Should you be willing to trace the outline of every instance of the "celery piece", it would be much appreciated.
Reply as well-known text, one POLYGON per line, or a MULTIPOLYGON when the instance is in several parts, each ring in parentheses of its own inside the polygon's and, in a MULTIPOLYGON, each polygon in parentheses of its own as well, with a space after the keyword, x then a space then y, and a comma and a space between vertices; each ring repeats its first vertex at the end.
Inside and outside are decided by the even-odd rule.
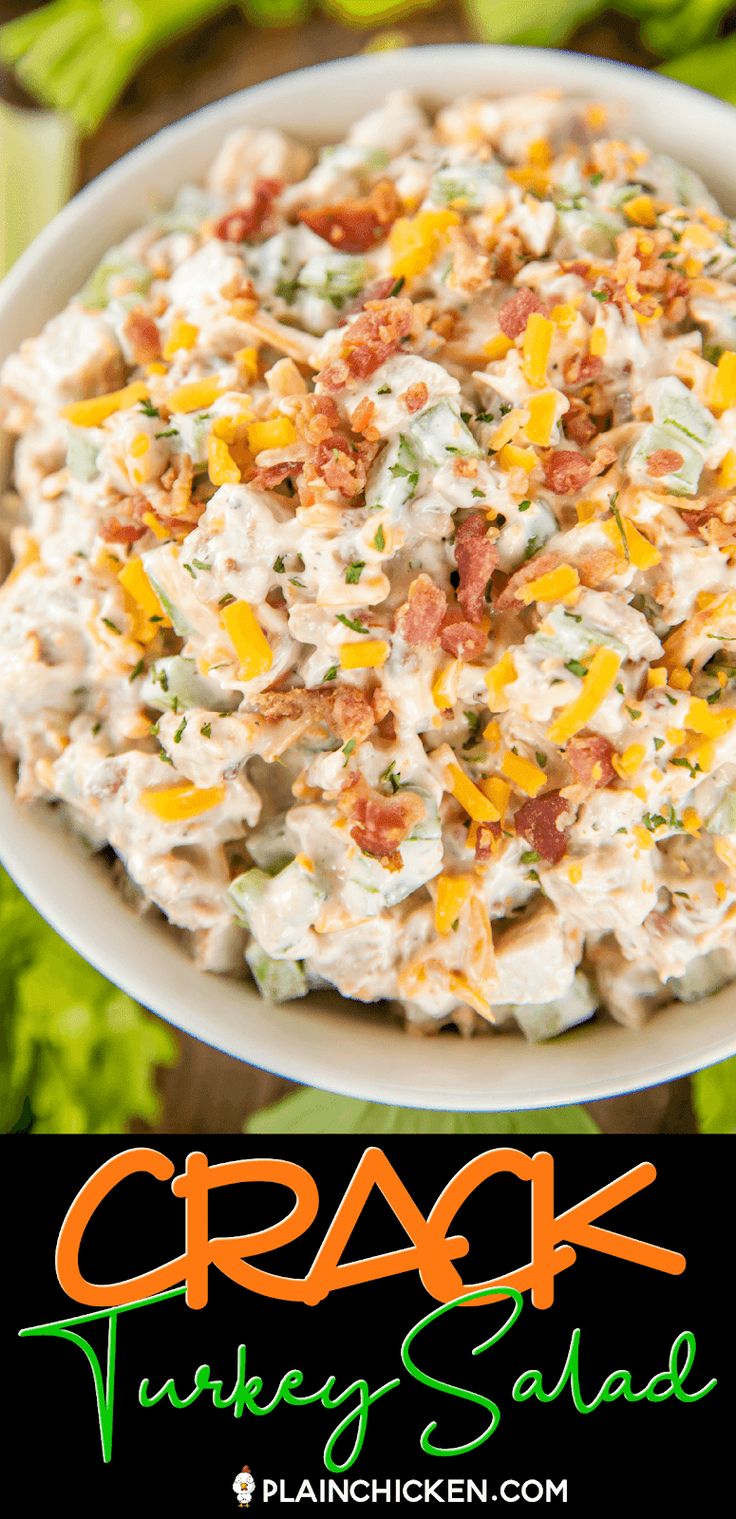
POLYGON ((653 479, 658 487, 677 495, 696 496, 698 489, 699 481, 703 466, 703 455, 685 436, 681 429, 654 423, 646 427, 629 455, 627 467, 630 476, 641 484, 653 479), (648 473, 648 460, 651 455, 664 450, 677 452, 683 461, 677 469, 663 476, 651 477, 648 473))
POLYGON ((192 625, 177 608, 146 565, 146 573, 164 612, 169 619, 176 634, 185 639, 191 636, 195 630, 192 625))
POLYGON ((228 889, 228 896, 238 918, 250 928, 250 916, 254 908, 263 898, 272 878, 268 873, 258 868, 252 868, 237 876, 231 883, 228 889))
POLYGON ((664 377, 651 384, 649 395, 654 421, 662 426, 682 432, 692 442, 705 450, 710 445, 715 429, 713 417, 696 399, 688 388, 676 377, 664 377))
POLYGON ((115 286, 117 281, 124 281, 124 295, 134 294, 145 295, 150 287, 153 277, 152 271, 143 263, 135 259, 122 247, 114 247, 108 251, 90 276, 78 296, 80 303, 91 308, 105 308, 116 296, 115 286))
POLYGON ((158 660, 151 668, 141 688, 140 695, 143 702, 154 709, 180 711, 197 707, 213 712, 227 712, 237 705, 239 699, 238 694, 222 690, 215 682, 199 674, 195 660, 177 655, 158 660))
POLYGON ((434 173, 431 184, 431 199, 435 204, 446 205, 459 201, 463 203, 463 208, 473 212, 482 208, 489 200, 493 189, 504 184, 504 174, 500 165, 488 163, 459 162, 443 166, 434 173))
POLYGON ((443 400, 422 413, 410 430, 410 435, 428 461, 436 465, 447 463, 454 455, 478 456, 482 453, 479 444, 459 415, 459 411, 447 401, 443 400))
POLYGON ((589 980, 582 972, 577 972, 571 987, 563 996, 543 1004, 530 1004, 506 1005, 495 1010, 502 1022, 504 1015, 511 1013, 527 1039, 531 1042, 542 1042, 554 1037, 592 1017, 598 1005, 597 998, 589 980))
POLYGON ((381 454, 369 474, 366 492, 366 506, 374 511, 381 508, 391 511, 399 511, 415 496, 419 482, 420 468, 419 461, 409 438, 402 433, 397 441, 391 443, 381 454))
POLYGON ((623 229, 624 223, 622 218, 592 205, 588 205, 577 209, 562 210, 557 213, 560 226, 568 241, 572 251, 591 254, 600 257, 609 257, 614 253, 616 240, 623 229))
POLYGON ((718 835, 731 835, 736 834, 736 790, 728 790, 721 799, 718 805, 708 820, 707 825, 708 832, 718 835))
POLYGON ((25 110, 0 102, 0 276, 5 274, 17 257, 64 204, 73 191, 77 160, 77 132, 69 120, 51 113, 25 110))
POLYGON ((366 261, 363 257, 335 252, 327 252, 312 256, 300 270, 297 282, 299 286, 338 306, 342 305, 346 298, 356 295, 366 283, 368 273, 366 261))
POLYGON ((275 1003, 281 1003, 304 997, 309 990, 302 963, 298 961, 276 960, 267 955, 257 943, 252 943, 245 952, 245 958, 256 984, 258 991, 265 1000, 275 1003))
POLYGON ((70 473, 76 479, 82 482, 88 482, 98 475, 98 445, 89 435, 80 430, 72 429, 67 447, 66 463, 70 473))

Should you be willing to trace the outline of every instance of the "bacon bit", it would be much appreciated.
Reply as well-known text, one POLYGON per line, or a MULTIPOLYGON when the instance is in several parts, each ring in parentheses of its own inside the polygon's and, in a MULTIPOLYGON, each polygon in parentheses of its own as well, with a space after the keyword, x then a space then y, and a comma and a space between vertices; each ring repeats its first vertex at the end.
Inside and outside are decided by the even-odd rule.
POLYGON ((124 523, 114 516, 105 520, 100 527, 100 535, 106 542, 131 545, 144 536, 147 530, 146 525, 139 525, 133 522, 124 523))
POLYGON ((669 449, 658 449, 648 456, 647 463, 647 473, 654 478, 659 478, 675 472, 683 466, 683 457, 679 452, 669 449))
POLYGON ((295 723, 302 722, 313 728, 321 728, 334 733, 343 741, 354 739, 358 744, 363 742, 388 712, 388 699, 379 687, 369 696, 352 686, 338 685, 329 690, 297 688, 281 692, 269 691, 251 697, 251 704, 270 724, 285 720, 295 723))
POLYGON ((565 382, 572 387, 583 386, 598 378, 603 370, 603 360, 599 355, 587 354, 574 354, 565 367, 565 382))
POLYGON ((552 551, 535 556, 516 570, 509 578, 505 586, 494 602, 495 610, 500 612, 523 606, 518 593, 526 583, 554 569, 560 562, 559 555, 552 551))
POLYGON ((559 819, 568 813, 568 804, 562 797, 559 791, 551 791, 541 796, 527 800, 515 814, 514 824, 517 835, 521 835, 542 858, 551 864, 557 864, 566 854, 567 843, 564 831, 558 825, 559 819))
POLYGON ((589 460, 576 451, 554 450, 543 457, 543 470, 547 487, 556 494, 564 495, 579 491, 591 478, 592 469, 589 460))
POLYGON ((616 777, 612 761, 614 748, 604 736, 595 734, 577 734, 570 740, 565 751, 565 757, 570 765, 577 781, 580 785, 596 789, 605 787, 616 777))
POLYGON ((285 481, 288 477, 297 475, 303 468, 303 460, 285 461, 268 466, 256 467, 244 477, 246 482, 257 489, 272 490, 285 481))
POLYGON ((439 635, 447 609, 445 593, 425 574, 421 574, 409 586, 408 601, 399 608, 394 618, 394 627, 411 647, 431 646, 439 635))
POLYGON ((156 322, 139 307, 128 313, 123 326, 123 336, 130 346, 135 363, 140 365, 155 361, 160 358, 162 349, 160 334, 156 322))
POLYGON ((403 211, 402 204, 392 181, 385 179, 378 182, 367 197, 351 199, 323 207, 304 210, 299 213, 299 220, 305 224, 318 236, 345 253, 361 253, 371 249, 384 239, 392 224, 403 211))
POLYGON ((589 462, 590 470, 590 478, 594 478, 604 473, 615 461, 617 457, 616 450, 609 445, 601 444, 596 450, 589 462))
POLYGON ((281 180, 269 178, 258 178, 253 186, 252 201, 249 206, 237 208, 225 214, 216 224, 214 230, 215 236, 222 240, 235 243, 242 243, 259 231, 271 210, 273 202, 279 194, 283 186, 281 180))
POLYGON ((320 372, 320 382, 325 389, 335 391, 342 390, 351 378, 362 379, 367 378, 398 350, 402 340, 411 333, 414 309, 411 301, 403 297, 367 302, 365 309, 345 329, 340 357, 333 360, 320 372))
POLYGON ((718 506, 712 503, 706 503, 702 508, 680 512, 680 517, 691 533, 696 534, 714 518, 719 517, 718 506))
POLYGON ((429 396, 427 385, 423 382, 417 382, 408 388, 399 399, 405 406, 409 413, 414 413, 426 406, 429 396))
POLYGON ((350 420, 351 429, 365 436, 373 435, 374 440, 380 437, 374 426, 376 411, 375 403, 368 397, 364 397, 352 414, 350 420))
POLYGON ((425 814, 425 804, 415 792, 404 792, 387 797, 369 787, 362 776, 358 775, 342 791, 339 808, 355 821, 349 832, 362 852, 376 857, 384 867, 390 870, 400 869, 403 862, 398 848, 425 814))
POLYGON ((565 436, 582 447, 588 443, 597 435, 598 429, 590 416, 584 401, 576 397, 568 397, 570 404, 569 409, 562 419, 562 426, 565 436))
POLYGON ((338 322, 338 327, 345 327, 353 315, 363 311, 369 303, 383 301, 389 297, 396 284, 396 280, 393 275, 387 275, 372 282, 345 307, 338 322))
POLYGON ((548 308, 531 290, 523 289, 518 291, 504 302, 498 313, 499 324, 503 333, 513 341, 524 332, 529 316, 533 313, 546 314, 548 308))
POLYGON ((316 475, 323 480, 328 489, 336 491, 347 499, 352 499, 364 489, 366 481, 366 471, 360 459, 354 456, 349 444, 342 435, 336 433, 328 436, 317 448, 313 462, 313 468, 316 475))
POLYGON ((455 559, 459 575, 458 601, 469 622, 479 624, 485 608, 485 591, 491 576, 498 562, 498 551, 494 541, 487 536, 487 523, 484 513, 475 512, 458 527, 455 540, 455 559))
POLYGON ((501 838, 502 830, 500 821, 490 823, 480 823, 476 824, 475 845, 475 858, 478 863, 485 863, 490 859, 494 851, 494 847, 501 838))
POLYGON ((486 648, 487 640, 487 628, 482 624, 465 620, 459 612, 451 610, 448 614, 440 633, 440 642, 442 649, 454 658, 469 661, 479 658, 486 648))

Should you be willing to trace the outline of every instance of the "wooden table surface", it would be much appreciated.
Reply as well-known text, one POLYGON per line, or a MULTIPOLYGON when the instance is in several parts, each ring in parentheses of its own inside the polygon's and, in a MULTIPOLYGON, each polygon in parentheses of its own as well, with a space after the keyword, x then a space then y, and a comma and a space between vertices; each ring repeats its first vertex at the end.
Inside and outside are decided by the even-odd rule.
MULTIPOLYGON (((158 129, 188 113, 237 90, 283 72, 360 51, 373 34, 353 31, 319 14, 297 28, 261 31, 250 26, 234 10, 152 58, 97 133, 83 146, 82 177, 88 180, 158 129)), ((186 1036, 180 1036, 181 1056, 177 1067, 162 1077, 163 1114, 158 1129, 164 1133, 239 1133, 248 1115, 289 1090, 287 1083, 222 1054, 186 1036)), ((694 1132, 688 1081, 682 1081, 588 1106, 603 1131, 615 1133, 694 1132)), ((633 23, 601 19, 578 32, 574 44, 580 51, 646 64, 633 23)), ((407 41, 421 44, 471 40, 462 11, 450 3, 399 26, 407 41)), ((0 1, 0 20, 29 7, 0 1)))

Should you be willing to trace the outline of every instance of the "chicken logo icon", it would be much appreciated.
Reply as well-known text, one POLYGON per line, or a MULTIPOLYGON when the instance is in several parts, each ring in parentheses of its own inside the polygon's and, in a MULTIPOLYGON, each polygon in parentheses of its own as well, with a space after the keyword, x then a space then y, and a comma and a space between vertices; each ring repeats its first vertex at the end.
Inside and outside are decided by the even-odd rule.
POLYGON ((250 1506, 256 1484, 249 1468, 246 1464, 237 1475, 233 1484, 233 1490, 236 1495, 238 1505, 243 1508, 250 1506))

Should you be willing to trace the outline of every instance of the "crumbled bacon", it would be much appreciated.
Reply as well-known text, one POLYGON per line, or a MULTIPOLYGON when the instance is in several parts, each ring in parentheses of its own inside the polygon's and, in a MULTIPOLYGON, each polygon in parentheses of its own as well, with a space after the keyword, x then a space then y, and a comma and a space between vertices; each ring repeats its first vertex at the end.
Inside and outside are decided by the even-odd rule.
POLYGON ((480 622, 485 606, 485 590, 498 561, 498 552, 494 541, 487 536, 487 523, 483 513, 477 512, 472 514, 458 527, 455 540, 455 558, 459 576, 458 600, 468 621, 474 623, 480 622))
POLYGON ((351 199, 330 205, 300 211, 299 220, 306 224, 315 234, 343 252, 358 253, 368 251, 384 239, 390 227, 402 211, 402 205, 392 181, 384 179, 378 182, 367 197, 351 199))
POLYGON ((481 623, 471 622, 463 618, 461 613, 450 610, 440 632, 440 642, 442 649, 454 658, 470 661, 479 658, 484 651, 487 643, 487 630, 481 623))
POLYGON ((578 491, 589 481, 592 472, 590 461, 580 453, 575 451, 558 449, 547 453, 543 460, 543 470, 547 487, 556 494, 565 495, 578 491))
POLYGON ((399 297, 369 302, 363 311, 345 328, 340 356, 328 363, 318 376, 324 389, 336 391, 344 388, 351 378, 366 379, 397 351, 402 341, 411 332, 413 317, 413 306, 411 301, 399 297))
POLYGON ((343 790, 339 807, 354 821, 349 833, 363 852, 376 857, 385 868, 395 870, 401 867, 400 846, 425 814, 425 804, 415 792, 404 791, 387 797, 369 787, 362 776, 358 775, 343 790))
POLYGON ((558 863, 565 856, 567 843, 564 831, 559 825, 559 821, 568 811, 568 804, 561 796, 560 791, 551 791, 541 796, 528 799, 515 814, 514 824, 517 835, 521 835, 544 860, 552 864, 558 863))
POLYGON ((353 501, 365 487, 368 469, 377 451, 378 442, 370 438, 348 432, 332 396, 310 394, 305 397, 295 416, 296 427, 306 446, 307 454, 300 482, 300 497, 302 505, 309 506, 317 500, 324 487, 341 495, 346 503, 353 501))
POLYGON ((559 562, 559 556, 553 551, 537 555, 519 567, 509 578, 506 584, 495 600, 495 610, 500 612, 512 609, 522 605, 518 592, 526 583, 556 568, 559 562))
POLYGON ((161 357, 161 339, 157 323, 139 307, 129 312, 123 325, 123 336, 129 345, 135 363, 140 365, 155 361, 161 357))
POLYGON ((247 476, 247 483, 258 489, 270 490, 274 489, 288 478, 297 475, 303 467, 303 460, 288 460, 271 465, 254 468, 247 476))
POLYGON ((426 406, 429 396, 427 385, 423 382, 417 382, 408 388, 399 399, 405 406, 408 412, 412 414, 426 406))
POLYGON ((600 355, 585 354, 575 354, 568 362, 565 368, 565 382, 570 386, 583 386, 598 378, 603 370, 603 361, 600 355))
POLYGON ((598 429, 593 421, 583 400, 576 397, 569 397, 570 404, 569 409, 562 419, 562 426, 565 436, 582 447, 591 441, 597 434, 598 429))
POLYGON ((117 517, 113 516, 104 521, 100 528, 100 534, 104 541, 112 543, 125 544, 131 545, 144 536, 147 530, 146 526, 131 522, 121 522, 117 517))
POLYGON ((344 327, 354 314, 363 311, 368 304, 388 299, 398 283, 392 274, 374 280, 344 308, 338 323, 338 327, 344 327))
POLYGON ((647 473, 654 478, 659 478, 675 472, 683 466, 683 456, 678 452, 671 449, 658 449, 648 456, 647 463, 647 473))
POLYGON ((521 289, 505 301, 498 314, 499 324, 503 333, 513 341, 524 332, 530 315, 534 313, 545 314, 547 307, 530 289, 521 289))
POLYGON ((573 771, 576 781, 583 787, 604 788, 616 777, 612 762, 614 750, 610 742, 600 734, 577 734, 569 742, 565 751, 565 756, 573 771))
POLYGON ((286 720, 335 733, 344 742, 352 739, 361 744, 388 712, 388 699, 379 687, 369 696, 353 686, 337 685, 328 689, 295 688, 281 692, 269 691, 251 697, 251 704, 269 723, 286 720))
POLYGON ((477 862, 484 863, 490 859, 497 843, 500 839, 502 831, 500 822, 478 823, 475 842, 475 858, 477 862))
POLYGON ((366 471, 360 458, 352 451, 349 442, 340 434, 335 433, 328 436, 317 448, 313 462, 313 468, 316 475, 323 480, 328 489, 336 491, 347 499, 352 499, 364 489, 366 481, 366 471))
POLYGON ((408 601, 399 608, 394 618, 394 627, 411 647, 428 646, 435 642, 439 634, 447 609, 445 593, 425 574, 421 574, 409 586, 408 601))
POLYGON ((221 240, 236 243, 244 242, 260 230, 270 212, 274 201, 282 189, 282 181, 270 178, 258 178, 253 187, 252 200, 250 205, 233 209, 221 217, 215 226, 215 236, 221 240))
POLYGON ((350 425, 353 430, 368 437, 373 436, 380 439, 380 434, 375 428, 376 405, 369 397, 363 397, 350 418, 350 425))

